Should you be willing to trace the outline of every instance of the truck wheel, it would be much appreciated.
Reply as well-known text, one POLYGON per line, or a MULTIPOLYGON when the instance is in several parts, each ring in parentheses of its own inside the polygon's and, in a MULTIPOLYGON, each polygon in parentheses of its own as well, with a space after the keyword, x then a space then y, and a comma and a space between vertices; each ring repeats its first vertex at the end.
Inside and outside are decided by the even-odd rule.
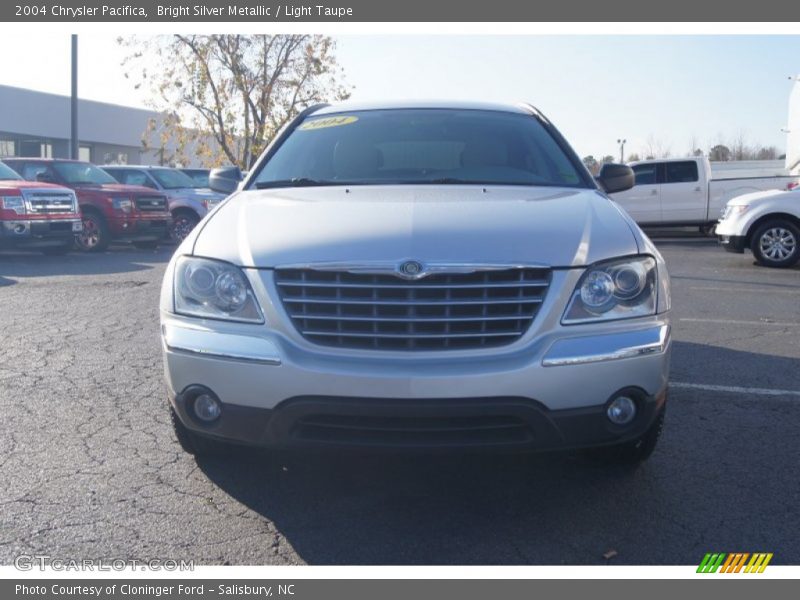
POLYGON ((656 447, 662 432, 665 412, 665 407, 650 427, 642 436, 635 440, 618 445, 593 449, 588 451, 590 457, 605 464, 635 468, 651 456, 656 447))
POLYGON ((199 222, 199 218, 197 214, 189 210, 179 210, 174 213, 169 233, 172 240, 180 244, 189 234, 199 222))
POLYGON ((225 443, 221 442, 201 436, 193 432, 182 423, 172 407, 170 407, 171 420, 176 439, 181 447, 185 452, 194 456, 221 456, 227 453, 228 447, 225 443))
POLYGON ((95 211, 91 210, 84 210, 82 218, 83 226, 82 233, 76 234, 75 239, 76 244, 79 249, 86 252, 101 252, 108 248, 110 241, 110 231, 104 217, 95 211))
POLYGON ((67 254, 71 250, 73 246, 72 241, 67 243, 61 244, 54 246, 49 246, 41 249, 41 252, 46 255, 53 256, 59 256, 67 254))
POLYGON ((763 266, 775 268, 785 268, 793 266, 800 260, 800 229, 793 223, 785 219, 774 219, 760 225, 751 238, 751 249, 757 262, 763 266))

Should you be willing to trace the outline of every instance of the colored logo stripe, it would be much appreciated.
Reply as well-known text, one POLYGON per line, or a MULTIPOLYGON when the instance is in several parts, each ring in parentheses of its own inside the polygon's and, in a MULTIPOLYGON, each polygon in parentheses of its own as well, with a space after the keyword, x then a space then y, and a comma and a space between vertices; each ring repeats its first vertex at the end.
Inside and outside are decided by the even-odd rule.
POLYGON ((700 573, 738 573, 743 571, 745 573, 763 573, 773 556, 773 553, 724 553, 706 553, 696 571, 700 573))

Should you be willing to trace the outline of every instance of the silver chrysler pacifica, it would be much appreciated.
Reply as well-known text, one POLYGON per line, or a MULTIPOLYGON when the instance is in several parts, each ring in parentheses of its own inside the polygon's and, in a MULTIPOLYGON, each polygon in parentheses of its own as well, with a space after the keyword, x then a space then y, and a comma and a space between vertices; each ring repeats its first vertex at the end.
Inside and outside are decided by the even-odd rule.
MULTIPOLYGON (((176 435, 184 449, 195 454, 216 451, 231 443, 280 448, 498 449, 531 451, 581 448, 622 463, 636 464, 651 455, 661 431, 666 403, 670 346, 670 285, 662 256, 629 216, 605 195, 633 186, 633 172, 624 165, 606 164, 595 180, 553 125, 535 107, 468 103, 322 104, 305 110, 279 133, 229 200, 210 212, 178 248, 165 273, 160 306, 166 384, 176 435)), ((211 185, 226 193, 235 185, 220 172, 211 185)))

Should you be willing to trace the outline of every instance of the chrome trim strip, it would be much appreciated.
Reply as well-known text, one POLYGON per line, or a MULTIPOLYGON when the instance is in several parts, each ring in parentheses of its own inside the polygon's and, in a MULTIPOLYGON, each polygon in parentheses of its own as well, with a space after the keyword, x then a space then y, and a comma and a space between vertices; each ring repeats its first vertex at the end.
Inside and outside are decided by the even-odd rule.
POLYGON ((612 334, 559 339, 551 345, 542 361, 544 367, 564 366, 593 363, 637 357, 645 355, 663 353, 666 349, 670 340, 670 328, 667 324, 652 328, 612 334))
POLYGON ((162 335, 166 346, 169 350, 204 357, 250 362, 275 366, 281 364, 280 350, 277 345, 270 341, 262 338, 232 334, 220 333, 206 330, 181 327, 165 323, 162 327, 162 335))
POLYGON ((488 264, 468 262, 462 263, 426 263, 410 259, 403 259, 395 262, 381 261, 352 263, 346 262, 325 262, 283 265, 274 267, 276 271, 294 269, 294 270, 303 269, 321 271, 337 271, 358 274, 381 275, 391 275, 416 280, 434 274, 460 274, 517 269, 550 269, 549 265, 538 263, 494 263, 488 264), (420 272, 413 275, 406 274, 401 271, 401 267, 408 262, 419 262, 422 268, 420 272))

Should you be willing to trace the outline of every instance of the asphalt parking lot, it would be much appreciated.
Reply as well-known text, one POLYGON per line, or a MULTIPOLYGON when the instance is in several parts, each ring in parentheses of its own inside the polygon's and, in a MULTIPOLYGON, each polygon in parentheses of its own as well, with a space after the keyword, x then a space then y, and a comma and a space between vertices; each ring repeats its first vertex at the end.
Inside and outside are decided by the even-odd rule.
POLYGON ((0 404, 3 434, 0 441, 0 564, 10 564, 18 554, 44 554, 69 560, 89 558, 180 559, 213 564, 697 564, 707 551, 773 552, 775 564, 800 563, 800 479, 797 475, 800 446, 800 267, 781 271, 755 267, 751 257, 727 254, 705 237, 654 235, 671 269, 674 297, 674 340, 671 395, 664 436, 652 459, 633 474, 568 455, 529 457, 467 456, 269 456, 240 453, 226 459, 196 460, 180 451, 171 434, 163 391, 156 306, 161 278, 172 247, 151 252, 118 247, 102 255, 50 257, 33 254, 0 253, 0 404))

